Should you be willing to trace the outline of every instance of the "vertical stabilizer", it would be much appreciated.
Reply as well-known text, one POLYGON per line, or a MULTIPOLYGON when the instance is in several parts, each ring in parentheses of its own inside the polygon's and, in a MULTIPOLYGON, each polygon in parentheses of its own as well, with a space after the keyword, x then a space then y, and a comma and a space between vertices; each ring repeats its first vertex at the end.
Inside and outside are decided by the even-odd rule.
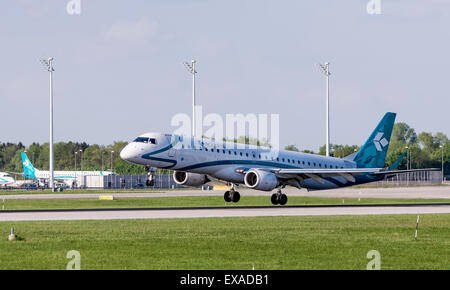
POLYGON ((380 168, 384 167, 386 156, 390 141, 395 120, 396 116, 396 113, 387 112, 384 116, 363 146, 359 151, 354 159, 354 160, 359 168, 380 168))

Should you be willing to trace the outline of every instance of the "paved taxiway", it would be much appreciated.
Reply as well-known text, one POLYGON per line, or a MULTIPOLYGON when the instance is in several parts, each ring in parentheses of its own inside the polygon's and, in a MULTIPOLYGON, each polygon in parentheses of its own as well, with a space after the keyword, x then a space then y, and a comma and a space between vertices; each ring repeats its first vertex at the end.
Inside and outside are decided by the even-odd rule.
MULTIPOLYGON (((392 214, 429 214, 450 213, 450 205, 405 206, 343 206, 309 207, 305 206, 241 207, 202 208, 166 209, 125 209, 103 210, 49 210, 0 212, 0 221, 28 221, 51 220, 98 220, 121 219, 149 219, 172 218, 198 218, 221 217, 248 217, 271 216, 310 216, 333 215, 369 215, 392 214)), ((450 186, 435 186, 433 187, 384 188, 349 188, 332 190, 307 192, 306 190, 287 189, 283 191, 289 196, 304 196, 350 198, 380 198, 443 199, 450 199, 450 186)), ((101 195, 112 195, 117 198, 132 197, 165 197, 188 196, 223 196, 223 191, 181 190, 177 191, 157 192, 95 193, 73 194, 69 193, 59 194, 42 194, 0 195, 0 199, 39 199, 62 198, 97 198, 101 195)), ((269 197, 272 193, 249 190, 240 190, 242 197, 261 195, 269 197)))
MULTIPOLYGON (((307 191, 304 189, 300 190, 293 188, 287 188, 282 191, 289 196, 329 197, 342 198, 364 198, 405 199, 450 199, 450 186, 426 186, 422 187, 404 187, 382 188, 343 188, 318 191, 307 191)), ((125 192, 121 193, 113 192, 109 192, 95 193, 94 189, 91 193, 74 193, 43 194, 31 192, 30 194, 6 195, 2 195, 0 190, 0 199, 41 199, 64 198, 97 198, 101 195, 112 195, 117 198, 150 197, 171 197, 194 196, 223 196, 224 191, 181 190, 161 191, 135 192, 125 192)), ((269 196, 274 192, 268 192, 245 189, 239 189, 241 197, 250 196, 269 196)))
POLYGON ((238 208, 240 207, 220 208, 205 208, 201 209, 197 208, 169 209, 125 209, 103 210, 73 210, 65 211, 61 210, 49 211, 30 211, 0 212, 0 221, 41 221, 64 220, 103 220, 126 219, 152 219, 175 218, 193 218, 234 217, 288 216, 312 216, 335 215, 375 215, 398 214, 427 214, 450 213, 450 205, 402 206, 339 206, 311 207, 303 206, 281 207, 277 206, 271 207, 238 208))

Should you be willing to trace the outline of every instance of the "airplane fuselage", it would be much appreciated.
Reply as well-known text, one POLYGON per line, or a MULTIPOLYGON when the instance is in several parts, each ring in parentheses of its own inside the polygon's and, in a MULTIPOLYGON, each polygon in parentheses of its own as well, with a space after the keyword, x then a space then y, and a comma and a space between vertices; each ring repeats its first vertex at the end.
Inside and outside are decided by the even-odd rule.
MULTIPOLYGON (((244 184, 244 172, 252 168, 270 169, 274 168, 297 169, 333 169, 356 168, 357 164, 353 161, 337 158, 291 151, 282 150, 278 151, 268 148, 232 143, 220 142, 198 139, 184 141, 183 137, 171 134, 150 133, 139 136, 143 139, 132 142, 125 147, 121 153, 122 158, 132 163, 152 167, 207 175, 217 179, 236 184, 244 184), (153 142, 141 142, 147 138, 151 138, 153 142)), ((300 186, 310 189, 328 189, 374 181, 374 179, 360 176, 350 183, 345 177, 338 176, 316 180, 312 177, 300 181, 300 186)))

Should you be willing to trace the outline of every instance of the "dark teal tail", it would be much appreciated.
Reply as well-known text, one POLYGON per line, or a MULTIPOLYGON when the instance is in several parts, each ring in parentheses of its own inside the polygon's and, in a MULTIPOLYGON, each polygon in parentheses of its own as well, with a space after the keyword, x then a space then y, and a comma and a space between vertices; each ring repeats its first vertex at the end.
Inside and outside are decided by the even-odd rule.
POLYGON ((394 124, 396 116, 396 113, 387 112, 384 116, 358 153, 357 154, 354 160, 359 168, 380 168, 384 167, 387 152, 389 145, 394 124))

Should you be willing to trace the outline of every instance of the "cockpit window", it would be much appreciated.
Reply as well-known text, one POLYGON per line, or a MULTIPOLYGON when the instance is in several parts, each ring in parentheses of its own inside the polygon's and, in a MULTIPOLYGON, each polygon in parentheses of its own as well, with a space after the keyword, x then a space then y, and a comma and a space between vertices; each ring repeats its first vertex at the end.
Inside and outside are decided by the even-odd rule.
POLYGON ((147 143, 148 143, 149 139, 148 137, 138 137, 132 142, 147 143))
POLYGON ((145 143, 156 144, 156 140, 155 138, 143 137, 137 137, 133 142, 145 143))

